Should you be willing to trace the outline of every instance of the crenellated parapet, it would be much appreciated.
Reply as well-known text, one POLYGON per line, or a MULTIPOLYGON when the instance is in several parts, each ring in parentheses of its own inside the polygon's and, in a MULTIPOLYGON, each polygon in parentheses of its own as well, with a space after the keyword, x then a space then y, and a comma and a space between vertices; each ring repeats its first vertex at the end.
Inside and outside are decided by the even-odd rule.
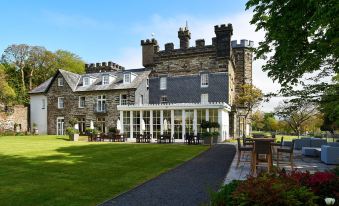
POLYGON ((107 62, 85 64, 85 72, 88 73, 96 73, 105 72, 116 71, 123 70, 126 68, 115 63, 111 61, 109 61, 107 62))
POLYGON ((231 44, 232 48, 245 48, 243 47, 253 48, 254 46, 254 42, 250 40, 243 39, 239 41, 241 42, 238 44, 237 40, 235 40, 231 41, 231 44))

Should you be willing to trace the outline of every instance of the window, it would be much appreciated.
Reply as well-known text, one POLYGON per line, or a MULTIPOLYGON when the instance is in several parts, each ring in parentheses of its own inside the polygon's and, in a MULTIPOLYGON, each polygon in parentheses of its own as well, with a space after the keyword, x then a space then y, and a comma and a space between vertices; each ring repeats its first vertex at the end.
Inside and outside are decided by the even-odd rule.
POLYGON ((90 78, 88 77, 84 77, 83 80, 83 86, 89 86, 90 84, 90 78))
POLYGON ((104 117, 98 117, 97 120, 97 128, 100 132, 104 133, 106 132, 106 128, 105 119, 104 117))
POLYGON ((161 96, 160 99, 160 104, 167 104, 168 103, 167 96, 161 96))
POLYGON ((61 77, 59 77, 58 80, 58 86, 63 86, 64 84, 64 79, 61 77))
POLYGON ((165 77, 161 77, 160 80, 160 90, 166 90, 167 86, 167 78, 165 77))
POLYGON ((100 95, 97 97, 97 101, 96 110, 98 112, 105 112, 106 110, 106 99, 105 95, 100 95))
POLYGON ((46 105, 45 99, 42 99, 42 109, 45 109, 46 105))
POLYGON ((124 74, 124 83, 130 83, 131 81, 131 74, 127 73, 129 74, 124 74))
POLYGON ((124 135, 126 135, 125 137, 129 138, 130 136, 130 111, 123 111, 123 127, 124 135))
POLYGON ((79 97, 79 108, 84 108, 85 106, 85 97, 79 97))
POLYGON ((138 111, 132 111, 133 113, 133 138, 136 138, 137 135, 140 134, 140 112, 138 111))
POLYGON ((102 85, 108 85, 109 83, 109 75, 103 75, 102 78, 102 85))
POLYGON ((127 95, 125 94, 123 95, 121 95, 121 100, 120 104, 123 105, 127 105, 127 95))
POLYGON ((205 104, 209 102, 208 98, 208 94, 201 94, 201 103, 205 104))
POLYGON ((208 74, 201 74, 201 87, 208 87, 208 74))
POLYGON ((64 108, 64 97, 58 97, 58 108, 64 108))

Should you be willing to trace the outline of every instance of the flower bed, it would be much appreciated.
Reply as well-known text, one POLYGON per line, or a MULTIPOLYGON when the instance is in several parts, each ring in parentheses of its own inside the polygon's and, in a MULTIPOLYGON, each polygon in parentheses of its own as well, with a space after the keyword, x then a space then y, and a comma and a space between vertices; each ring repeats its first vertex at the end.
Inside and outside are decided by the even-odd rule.
POLYGON ((216 193, 212 194, 212 205, 219 206, 237 205, 248 206, 252 205, 261 206, 279 205, 284 206, 303 205, 307 206, 320 205, 326 205, 325 198, 335 198, 335 205, 339 205, 339 169, 338 167, 332 171, 324 172, 317 172, 313 174, 306 172, 295 171, 289 172, 282 171, 271 174, 265 173, 260 174, 258 177, 248 177, 248 179, 243 181, 236 180, 224 186, 216 193))

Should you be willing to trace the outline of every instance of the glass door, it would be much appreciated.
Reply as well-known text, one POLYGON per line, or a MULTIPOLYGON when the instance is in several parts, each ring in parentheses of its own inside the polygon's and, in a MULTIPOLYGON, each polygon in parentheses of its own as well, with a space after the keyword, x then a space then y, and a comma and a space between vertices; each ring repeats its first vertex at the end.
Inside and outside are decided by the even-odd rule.
POLYGON ((57 120, 57 135, 64 135, 64 117, 58 117, 57 120))

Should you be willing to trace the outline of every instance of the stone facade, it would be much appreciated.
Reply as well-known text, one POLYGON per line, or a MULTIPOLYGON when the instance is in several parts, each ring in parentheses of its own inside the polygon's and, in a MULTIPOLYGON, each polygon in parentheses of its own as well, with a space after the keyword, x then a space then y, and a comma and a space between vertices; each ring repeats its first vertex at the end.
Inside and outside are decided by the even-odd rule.
POLYGON ((121 104, 120 98, 124 95, 126 95, 126 102, 123 104, 133 104, 138 103, 137 97, 143 96, 144 101, 148 103, 148 91, 146 87, 146 79, 142 82, 138 88, 104 90, 80 91, 74 91, 64 78, 64 77, 59 71, 50 84, 47 93, 46 91, 48 112, 47 116, 48 122, 48 134, 57 134, 57 118, 60 117, 64 118, 64 128, 70 127, 69 122, 70 118, 76 117, 79 121, 85 119, 85 127, 90 127, 91 120, 95 124, 100 117, 100 120, 104 119, 105 125, 105 131, 107 132, 109 128, 116 127, 116 123, 119 117, 119 113, 117 110, 117 105, 121 104), (105 111, 96 111, 97 98, 102 95, 105 95, 105 111), (58 108, 58 97, 64 97, 64 108, 58 108), (82 108, 79 107, 79 97, 85 97, 85 106, 82 108), (63 86, 59 86, 57 81, 60 77, 65 80, 63 86))
POLYGON ((232 106, 233 110, 230 114, 230 130, 231 136, 239 136, 239 124, 240 120, 237 114, 237 108, 234 107, 234 100, 236 95, 241 92, 241 86, 244 84, 252 84, 252 53, 253 41, 243 40, 238 44, 237 41, 231 41, 231 37, 233 33, 233 28, 231 24, 225 25, 215 26, 214 29, 216 36, 212 40, 212 45, 205 45, 205 39, 197 39, 195 47, 190 47, 189 42, 191 34, 187 27, 179 29, 178 34, 180 42, 180 48, 174 48, 174 43, 165 43, 165 50, 159 51, 158 41, 154 39, 141 40, 141 44, 143 53, 143 66, 153 68, 150 77, 150 103, 159 104, 161 95, 167 96, 169 103, 182 103, 183 100, 189 103, 199 103, 201 94, 207 92, 210 101, 221 102, 225 102, 232 106), (207 91, 205 88, 200 88, 200 78, 198 78, 201 73, 207 73, 210 75, 224 73, 223 82, 209 77, 209 87, 218 86, 207 91), (159 90, 159 82, 161 77, 167 77, 167 82, 168 88, 164 91, 159 90), (216 96, 215 89, 219 92, 216 96))
POLYGON ((0 115, 0 132, 5 131, 26 132, 28 123, 27 120, 27 107, 26 107, 22 105, 17 105, 6 109, 6 107, 2 105, 0 105, 0 110, 1 108, 0 115))

